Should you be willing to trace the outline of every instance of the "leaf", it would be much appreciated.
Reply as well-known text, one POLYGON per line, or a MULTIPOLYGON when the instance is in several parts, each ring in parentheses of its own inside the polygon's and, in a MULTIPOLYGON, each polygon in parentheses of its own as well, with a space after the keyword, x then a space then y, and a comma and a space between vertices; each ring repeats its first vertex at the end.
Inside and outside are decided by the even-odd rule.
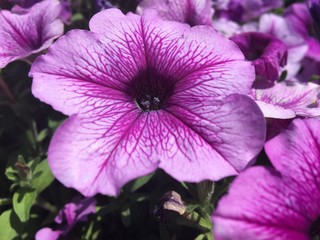
POLYGON ((50 119, 48 121, 48 126, 50 130, 54 132, 59 126, 63 121, 57 121, 50 119))
POLYGON ((47 160, 44 160, 38 164, 35 169, 33 175, 32 183, 32 187, 35 189, 38 194, 42 192, 45 189, 53 182, 54 178, 50 170, 47 160))
POLYGON ((18 229, 22 228, 21 224, 18 220, 14 214, 14 213, 11 209, 4 212, 0 215, 0 224, 1 228, 0 235, 0 239, 13 239, 19 235, 17 229, 18 229))
POLYGON ((287 76, 288 73, 286 69, 285 71, 282 72, 280 76, 278 81, 276 82, 281 82, 285 80, 287 76))
POLYGON ((129 189, 131 193, 136 191, 147 183, 148 183, 151 178, 152 178, 153 174, 150 174, 139 178, 134 181, 133 182, 129 189))
POLYGON ((30 210, 32 206, 35 202, 37 196, 36 191, 25 188, 21 188, 15 192, 13 196, 13 208, 15 212, 21 221, 24 222, 28 220, 29 218, 30 210))
POLYGON ((123 224, 127 227, 129 227, 131 224, 131 212, 129 207, 126 208, 125 207, 121 213, 121 219, 123 224))
POLYGON ((117 201, 113 202, 107 205, 102 207, 97 211, 97 215, 99 216, 103 216, 119 209, 123 207, 124 202, 120 201, 117 201))
POLYGON ((39 134, 38 132, 37 138, 37 142, 42 142, 49 134, 49 129, 43 129, 42 132, 41 130, 39 134))
POLYGON ((206 234, 202 234, 198 235, 195 239, 196 240, 207 240, 206 234))
POLYGON ((5 174, 8 179, 13 182, 17 182, 19 179, 17 172, 17 170, 12 167, 14 166, 8 166, 5 171, 5 174))

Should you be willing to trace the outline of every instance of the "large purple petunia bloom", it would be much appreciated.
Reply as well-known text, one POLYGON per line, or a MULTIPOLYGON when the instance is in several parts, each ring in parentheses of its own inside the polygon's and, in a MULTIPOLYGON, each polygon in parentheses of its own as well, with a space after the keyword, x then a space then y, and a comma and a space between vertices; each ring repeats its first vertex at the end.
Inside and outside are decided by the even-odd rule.
POLYGON ((262 240, 274 239, 289 240, 296 239, 303 240, 311 239, 320 233, 320 188, 320 121, 316 119, 295 119, 287 128, 274 138, 268 141, 265 147, 267 154, 275 168, 255 167, 249 169, 238 176, 235 180, 226 196, 222 198, 214 215, 213 216, 215 239, 231 239, 262 240))
POLYGON ((142 0, 136 9, 138 13, 142 14, 144 10, 149 9, 153 9, 157 10, 159 15, 164 19, 168 20, 172 20, 180 22, 187 23, 192 26, 199 25, 212 25, 212 19, 214 11, 211 5, 212 5, 211 0, 142 0))
POLYGON ((124 184, 135 178, 149 173, 160 167, 178 180, 195 182, 207 179, 216 180, 237 173, 250 165, 264 144, 265 132, 264 118, 256 104, 246 96, 234 93, 248 94, 255 76, 254 69, 234 43, 217 33, 211 26, 197 26, 192 28, 188 25, 172 21, 165 21, 158 17, 155 11, 147 11, 141 16, 130 13, 126 16, 116 9, 109 9, 96 14, 90 21, 90 31, 75 30, 62 37, 50 47, 47 54, 38 58, 32 66, 31 75, 34 79, 32 89, 34 95, 70 117, 56 132, 49 147, 48 158, 52 173, 66 186, 73 187, 88 196, 98 193, 116 195, 124 184))
POLYGON ((7 10, 1 10, 0 13, 0 68, 4 67, 9 63, 15 60, 24 58, 35 53, 37 53, 49 47, 55 38, 59 37, 63 32, 63 22, 58 18, 61 11, 61 6, 58 0, 47 0, 36 4, 24 13, 13 13, 7 10), (50 8, 50 11, 46 10, 50 8))

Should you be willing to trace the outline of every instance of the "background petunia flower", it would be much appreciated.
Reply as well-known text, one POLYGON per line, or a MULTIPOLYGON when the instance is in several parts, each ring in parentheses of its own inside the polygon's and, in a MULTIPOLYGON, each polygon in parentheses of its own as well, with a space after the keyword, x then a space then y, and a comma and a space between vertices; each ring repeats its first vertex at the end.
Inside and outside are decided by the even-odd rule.
POLYGON ((166 20, 172 20, 180 22, 187 23, 192 26, 199 25, 212 25, 212 19, 214 11, 212 7, 212 3, 211 0, 142 0, 139 4, 137 8, 137 13, 141 14, 147 9, 154 9, 158 11, 159 16, 166 20))
POLYGON ((315 36, 317 37, 320 42, 320 0, 308 0, 308 4, 309 10, 313 20, 313 28, 315 36))
POLYGON ((312 83, 307 83, 303 84, 296 81, 290 80, 292 81, 287 80, 287 81, 276 83, 273 87, 264 89, 251 89, 251 95, 258 105, 266 118, 271 118, 286 119, 293 118, 297 116, 310 117, 316 117, 320 116, 320 108, 318 103, 320 96, 320 89, 319 85, 312 83))
POLYGON ((115 7, 110 1, 106 0, 94 0, 93 3, 93 8, 95 13, 96 13, 103 10, 115 7))
POLYGON ((255 68, 256 76, 256 82, 260 82, 258 83, 271 86, 279 79, 280 72, 283 66, 285 66, 287 61, 287 47, 283 42, 276 38, 270 35, 262 33, 256 32, 249 32, 245 33, 239 34, 229 38, 237 44, 245 56, 248 61, 251 61, 255 68))
POLYGON ((284 15, 286 19, 290 24, 291 28, 304 39, 308 46, 308 51, 306 55, 306 56, 311 58, 317 61, 320 61, 320 42, 315 38, 315 34, 311 31, 309 31, 313 29, 312 23, 313 24, 312 18, 306 3, 295 3, 297 4, 293 4, 288 8, 287 8, 284 15))
POLYGON ((59 1, 55 0, 47 0, 36 4, 30 8, 28 12, 21 14, 13 13, 6 10, 0 10, 0 68, 4 67, 9 63, 15 60, 24 58, 35 53, 37 53, 49 47, 55 38, 59 37, 63 32, 63 23, 58 17, 61 10, 59 1), (50 8, 50 12, 46 10, 50 8))
POLYGON ((56 216, 55 221, 58 225, 56 230, 47 227, 39 230, 36 234, 35 239, 38 240, 55 240, 62 236, 66 236, 73 227, 77 222, 86 221, 89 214, 96 213, 96 200, 93 198, 87 198, 81 199, 80 197, 76 197, 72 202, 65 205, 63 209, 59 211, 58 215, 56 216))
POLYGON ((214 0, 214 6, 219 16, 225 18, 238 22, 245 22, 253 19, 260 16, 262 14, 273 9, 281 7, 283 3, 281 0, 214 0))
POLYGON ((264 144, 265 132, 265 123, 261 112, 255 103, 249 97, 239 94, 248 94, 255 76, 254 69, 234 43, 217 33, 211 26, 197 26, 192 28, 188 25, 173 21, 165 21, 157 16, 155 11, 147 11, 141 16, 130 13, 126 16, 116 9, 109 9, 96 14, 90 21, 90 31, 75 30, 62 37, 51 46, 46 55, 41 56, 34 62, 30 74, 33 78, 32 92, 37 97, 70 117, 56 132, 50 144, 48 154, 49 164, 55 177, 67 186, 75 188, 87 196, 99 193, 114 195, 118 194, 121 187, 130 180, 149 173, 159 167, 178 180, 195 182, 207 179, 215 180, 238 173, 252 163, 264 144))
POLYGON ((319 188, 320 182, 320 121, 315 119, 295 119, 287 128, 274 138, 268 141, 265 147, 266 152, 275 168, 255 167, 249 169, 239 175, 235 180, 230 188, 229 193, 220 200, 216 211, 213 216, 215 239, 235 239, 258 240, 276 239, 287 240, 297 239, 302 240, 311 239, 320 233, 319 225, 320 223, 320 192, 319 188))
MULTIPOLYGON (((42 0, 11 0, 11 2, 15 4, 15 5, 12 7, 11 12, 21 14, 27 13, 31 7, 37 3, 44 1, 42 0)), ((70 24, 71 12, 71 5, 70 1, 66 0, 59 0, 60 4, 60 12, 59 17, 64 23, 69 24, 70 24)))
POLYGON ((285 43, 288 49, 287 63, 284 69, 287 73, 287 79, 295 78, 301 68, 301 61, 305 56, 308 50, 308 46, 303 38, 297 33, 292 29, 291 24, 288 20, 280 16, 273 14, 265 14, 260 17, 259 22, 258 31, 271 35, 279 39, 284 43, 285 43))

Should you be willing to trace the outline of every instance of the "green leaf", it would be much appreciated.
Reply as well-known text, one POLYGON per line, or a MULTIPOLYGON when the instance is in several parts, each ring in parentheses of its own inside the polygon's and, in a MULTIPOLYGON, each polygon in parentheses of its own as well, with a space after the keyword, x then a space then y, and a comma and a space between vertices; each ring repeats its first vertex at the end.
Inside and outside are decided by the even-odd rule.
POLYGON ((37 142, 42 142, 49 134, 49 129, 43 129, 42 132, 41 130, 39 134, 38 132, 37 138, 37 142))
POLYGON ((13 182, 17 182, 19 179, 18 175, 17 170, 12 167, 14 166, 8 166, 5 171, 5 174, 8 179, 13 182))
POLYGON ((131 186, 130 187, 130 191, 131 193, 136 191, 147 183, 148 183, 151 178, 152 178, 153 174, 150 174, 139 178, 134 181, 133 182, 131 186))
POLYGON ((114 203, 112 203, 107 205, 103 207, 98 211, 97 211, 99 216, 103 216, 110 213, 111 212, 118 210, 120 207, 121 209, 121 205, 120 205, 116 202, 114 203))
POLYGON ((201 208, 201 205, 199 204, 188 204, 187 206, 187 210, 185 211, 190 212, 191 212, 201 208))
POLYGON ((129 227, 131 224, 131 212, 129 207, 126 208, 125 207, 121 213, 121 219, 123 224, 127 227, 129 227))
POLYGON ((84 16, 80 13, 77 13, 73 15, 71 19, 71 22, 79 21, 84 20, 84 16))
POLYGON ((287 76, 288 73, 286 69, 285 71, 282 72, 278 81, 279 82, 281 82, 285 80, 287 76))
POLYGON ((24 222, 28 220, 29 218, 30 210, 32 206, 35 202, 37 196, 36 191, 25 188, 21 188, 15 192, 13 196, 13 208, 18 217, 19 217, 20 221, 24 222))
POLYGON ((208 233, 205 234, 207 238, 207 240, 214 240, 214 237, 212 232, 208 233))
POLYGON ((50 119, 48 121, 48 126, 51 131, 55 131, 63 121, 58 121, 50 119))
POLYGON ((206 234, 202 234, 198 235, 195 239, 196 240, 207 240, 206 234))
POLYGON ((45 189, 53 182, 54 178, 50 170, 47 160, 44 160, 38 164, 35 169, 33 175, 32 183, 32 187, 35 189, 38 194, 42 192, 45 189))
POLYGON ((311 82, 320 80, 320 76, 318 75, 312 75, 309 80, 311 82))
POLYGON ((0 235, 0 239, 5 239, 3 240, 9 239, 7 240, 13 239, 18 236, 17 227, 21 227, 21 223, 15 219, 12 209, 11 209, 4 212, 0 215, 0 224, 1 228, 0 235))

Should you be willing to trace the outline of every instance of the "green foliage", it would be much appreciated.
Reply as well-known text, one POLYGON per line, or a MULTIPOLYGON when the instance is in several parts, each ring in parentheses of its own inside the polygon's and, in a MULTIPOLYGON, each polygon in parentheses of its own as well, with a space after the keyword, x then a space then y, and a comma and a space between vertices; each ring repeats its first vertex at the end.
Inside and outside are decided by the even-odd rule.
POLYGON ((29 218, 30 210, 32 206, 35 202, 37 195, 36 191, 26 188, 20 188, 14 193, 13 198, 13 208, 15 212, 19 218, 21 222, 24 222, 28 220, 29 218))

